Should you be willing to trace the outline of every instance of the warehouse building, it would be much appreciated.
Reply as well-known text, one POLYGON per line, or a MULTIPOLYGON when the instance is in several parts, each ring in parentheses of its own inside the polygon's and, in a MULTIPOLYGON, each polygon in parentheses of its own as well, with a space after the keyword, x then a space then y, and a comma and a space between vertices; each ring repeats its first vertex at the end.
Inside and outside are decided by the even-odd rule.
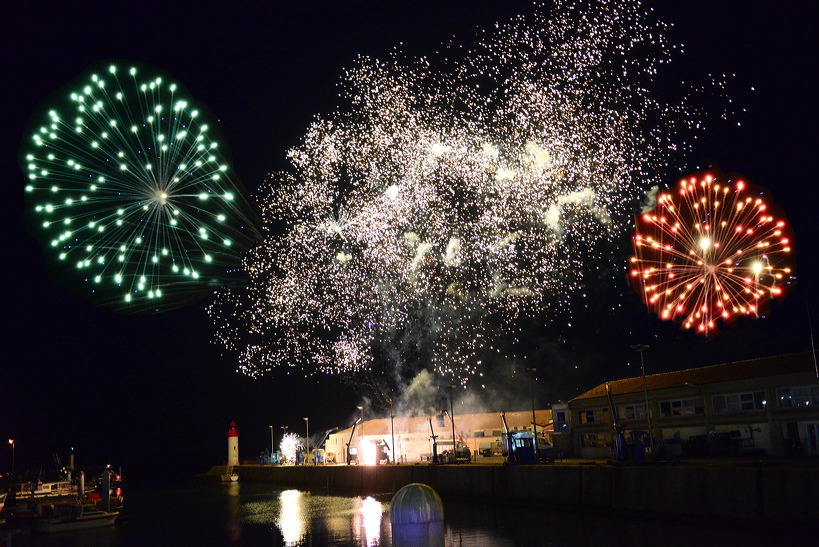
MULTIPOLYGON (((325 445, 325 460, 329 463, 348 463, 348 443, 351 456, 351 463, 372 464, 394 458, 396 462, 416 462, 431 461, 433 457, 433 434, 438 455, 451 450, 453 443, 452 422, 447 414, 438 414, 431 417, 395 417, 392 424, 390 418, 373 419, 360 423, 355 426, 329 435, 325 445)), ((470 448, 473 462, 501 457, 501 437, 504 431, 503 421, 499 412, 455 415, 454 422, 456 444, 470 448)), ((509 431, 532 431, 532 411, 506 412, 505 417, 509 431)), ((553 431, 551 410, 538 410, 534 413, 539 436, 546 435, 547 441, 553 431)))

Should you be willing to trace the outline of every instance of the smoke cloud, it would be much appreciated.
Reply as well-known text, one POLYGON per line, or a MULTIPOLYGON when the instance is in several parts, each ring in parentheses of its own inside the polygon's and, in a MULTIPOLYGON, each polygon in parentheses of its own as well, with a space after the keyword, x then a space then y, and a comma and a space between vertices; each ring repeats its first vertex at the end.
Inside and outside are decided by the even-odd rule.
POLYGON ((659 191, 659 186, 654 185, 656 186, 652 186, 646 194, 642 203, 640 213, 647 213, 651 211, 655 208, 657 200, 657 195, 659 191))

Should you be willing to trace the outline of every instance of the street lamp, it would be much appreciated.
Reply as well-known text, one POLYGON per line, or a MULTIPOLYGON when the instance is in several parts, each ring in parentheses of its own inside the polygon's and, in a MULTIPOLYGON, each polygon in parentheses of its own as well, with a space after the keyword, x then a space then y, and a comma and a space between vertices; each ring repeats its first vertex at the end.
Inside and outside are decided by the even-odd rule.
POLYGON ((309 419, 310 418, 306 417, 302 419, 304 419, 306 427, 306 441, 307 457, 305 462, 305 466, 309 464, 310 449, 309 440, 309 419))
POLYGON ((640 354, 641 369, 643 381, 646 412, 649 434, 650 451, 653 455, 653 434, 649 404, 647 390, 647 384, 645 372, 643 352, 651 346, 643 344, 637 344, 630 347, 640 354))
POLYGON ((8 443, 11 445, 12 453, 12 474, 16 473, 15 472, 15 440, 13 439, 8 439, 8 443))
POLYGON ((530 375, 530 390, 532 410, 533 429, 534 439, 534 443, 535 455, 536 461, 539 457, 539 451, 538 449, 539 445, 537 437, 536 417, 533 385, 535 377, 535 373, 537 372, 537 368, 526 368, 524 371, 530 375))
POLYGON ((394 428, 394 418, 395 416, 393 412, 393 401, 391 397, 386 399, 390 406, 391 430, 391 438, 392 446, 391 444, 392 450, 391 449, 392 456, 392 463, 395 464, 395 451, 394 428))
POLYGON ((275 451, 274 433, 273 426, 269 424, 269 428, 271 437, 271 448, 269 464, 270 462, 272 465, 272 460, 273 454, 275 451))
POLYGON ((450 407, 450 418, 452 426, 452 440, 453 446, 452 451, 453 463, 457 461, 456 450, 456 442, 455 435, 454 416, 453 403, 452 392, 457 386, 453 384, 448 386, 450 407))
POLYGON ((360 438, 363 439, 364 433, 364 428, 363 411, 364 407, 362 406, 357 406, 357 410, 358 408, 360 412, 361 427, 360 432, 360 438))

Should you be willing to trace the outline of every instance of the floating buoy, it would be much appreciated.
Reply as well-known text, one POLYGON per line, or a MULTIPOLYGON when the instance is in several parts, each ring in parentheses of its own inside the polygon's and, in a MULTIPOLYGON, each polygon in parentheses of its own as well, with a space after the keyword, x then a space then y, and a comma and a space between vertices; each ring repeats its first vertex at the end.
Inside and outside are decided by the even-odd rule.
POLYGON ((394 495, 390 504, 390 520, 392 528, 393 545, 397 547, 413 546, 417 545, 444 546, 444 514, 442 500, 435 490, 427 485, 419 483, 413 483, 403 487, 394 495))

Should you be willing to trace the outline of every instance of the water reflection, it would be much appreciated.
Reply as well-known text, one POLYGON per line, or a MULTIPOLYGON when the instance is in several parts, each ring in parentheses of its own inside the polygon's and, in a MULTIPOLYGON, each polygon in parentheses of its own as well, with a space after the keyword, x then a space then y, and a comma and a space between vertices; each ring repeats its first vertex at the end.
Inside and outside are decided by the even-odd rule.
POLYGON ((382 516, 384 511, 381 503, 371 497, 361 498, 354 498, 361 524, 353 529, 358 532, 355 539, 361 541, 363 538, 366 542, 365 545, 369 547, 379 545, 381 530, 382 516), (363 537, 360 532, 362 528, 364 532, 363 537))
MULTIPOLYGON (((240 541, 246 544, 251 536, 269 535, 271 530, 279 532, 283 544, 292 547, 309 544, 318 545, 358 545, 370 547, 390 544, 391 538, 388 515, 388 504, 371 497, 322 495, 296 490, 277 491, 266 485, 246 483, 241 490, 241 521, 244 528, 240 541)), ((232 521, 233 505, 229 506, 232 521)))
POLYGON ((238 482, 231 482, 227 484, 228 504, 228 520, 227 524, 232 544, 237 544, 241 541, 242 523, 242 519, 239 494, 240 494, 240 487, 238 482))
POLYGON ((287 490, 280 493, 278 498, 279 504, 279 511, 276 525, 282 534, 286 546, 295 546, 299 544, 305 536, 307 527, 305 515, 307 514, 306 497, 300 490, 287 490))

